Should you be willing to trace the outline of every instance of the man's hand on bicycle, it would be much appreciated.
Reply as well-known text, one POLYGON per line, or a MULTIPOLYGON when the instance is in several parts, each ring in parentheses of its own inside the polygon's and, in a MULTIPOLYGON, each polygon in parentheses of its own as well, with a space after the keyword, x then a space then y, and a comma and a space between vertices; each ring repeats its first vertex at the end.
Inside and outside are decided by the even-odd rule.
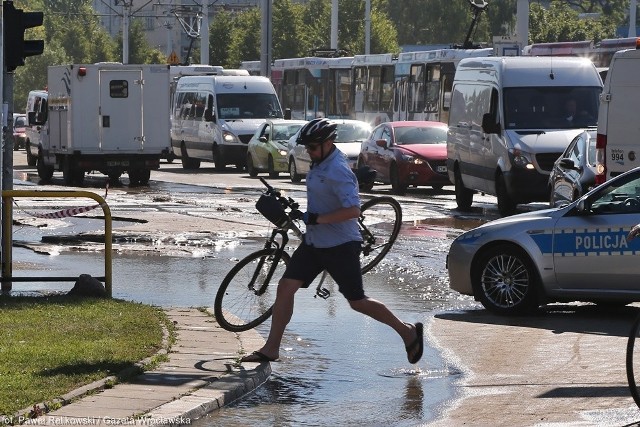
POLYGON ((304 212, 304 213, 296 209, 291 211, 289 215, 291 219, 296 220, 302 220, 305 225, 316 225, 317 223, 318 214, 316 213, 304 212))

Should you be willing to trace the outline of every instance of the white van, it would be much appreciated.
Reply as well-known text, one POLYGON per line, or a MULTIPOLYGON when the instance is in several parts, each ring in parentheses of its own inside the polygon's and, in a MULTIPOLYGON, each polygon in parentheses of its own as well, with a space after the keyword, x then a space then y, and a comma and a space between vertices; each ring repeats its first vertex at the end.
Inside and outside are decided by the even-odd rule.
POLYGON ((232 164, 241 169, 245 168, 247 153, 247 144, 260 124, 267 118, 283 118, 282 110, 273 85, 267 77, 251 76, 185 76, 178 80, 171 118, 171 144, 173 153, 182 159, 183 169, 198 169, 201 161, 214 162, 216 171, 224 170, 227 164, 232 164))
POLYGON ((605 81, 599 109, 596 150, 596 184, 599 184, 633 168, 640 166, 640 127, 637 116, 638 104, 640 97, 640 50, 624 50, 614 53, 605 81))
POLYGON ((516 204, 537 201, 548 201, 550 193, 548 179, 554 163, 571 141, 582 129, 595 126, 602 81, 593 63, 585 58, 543 57, 488 57, 463 59, 458 65, 453 83, 447 143, 447 163, 449 178, 455 185, 456 201, 459 209, 468 210, 472 203, 474 191, 496 195, 501 216, 515 213, 516 204), (572 113, 565 110, 575 104, 579 111, 572 113))
POLYGON ((43 124, 46 123, 48 116, 48 92, 43 90, 31 90, 28 95, 26 110, 28 121, 28 125, 25 130, 26 136, 25 148, 27 156, 27 162, 29 166, 36 166, 40 148, 42 147, 42 139, 43 124))

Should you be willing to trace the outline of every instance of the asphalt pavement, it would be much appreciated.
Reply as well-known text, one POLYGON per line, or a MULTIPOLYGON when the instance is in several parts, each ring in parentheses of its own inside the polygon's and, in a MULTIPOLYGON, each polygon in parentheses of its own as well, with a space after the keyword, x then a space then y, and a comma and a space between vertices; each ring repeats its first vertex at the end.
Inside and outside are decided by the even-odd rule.
MULTIPOLYGON (((640 413, 629 394, 626 382, 624 360, 627 331, 637 311, 631 306, 608 314, 593 306, 554 306, 538 317, 499 318, 483 310, 445 312, 435 315, 428 324, 426 338, 439 348, 450 363, 462 372, 458 396, 444 408, 430 426, 638 426, 640 413)), ((194 308, 174 308, 165 310, 177 329, 177 338, 169 353, 167 361, 127 382, 106 387, 107 379, 63 396, 64 406, 27 423, 41 425, 185 425, 242 397, 268 380, 272 370, 269 362, 236 364, 240 354, 260 347, 265 341, 253 330, 237 334, 223 330, 211 315, 194 308)))

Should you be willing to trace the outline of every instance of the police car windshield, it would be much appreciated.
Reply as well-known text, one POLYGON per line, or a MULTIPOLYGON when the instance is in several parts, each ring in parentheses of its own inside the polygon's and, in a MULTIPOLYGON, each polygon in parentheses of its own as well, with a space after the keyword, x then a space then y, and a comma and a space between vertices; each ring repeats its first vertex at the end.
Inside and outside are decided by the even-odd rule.
POLYGON ((608 185, 603 186, 595 195, 591 203, 591 211, 598 214, 617 213, 636 213, 640 212, 640 172, 636 171, 625 176, 611 181, 608 185))
POLYGON ((280 108, 279 102, 274 94, 262 93, 248 93, 244 94, 234 93, 224 93, 217 96, 217 106, 220 119, 228 120, 232 119, 269 118, 283 118, 283 114, 280 108))
POLYGON ((596 125, 599 102, 600 87, 518 87, 504 89, 504 109, 505 129, 572 129, 583 128, 596 125))

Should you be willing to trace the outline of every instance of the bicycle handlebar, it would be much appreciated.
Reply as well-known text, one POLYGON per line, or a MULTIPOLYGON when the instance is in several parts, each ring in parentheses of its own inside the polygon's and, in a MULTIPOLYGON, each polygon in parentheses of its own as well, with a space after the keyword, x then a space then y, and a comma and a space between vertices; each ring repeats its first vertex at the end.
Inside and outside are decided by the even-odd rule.
POLYGON ((303 214, 299 209, 299 204, 294 200, 290 197, 286 197, 282 196, 281 192, 272 186, 263 178, 259 177, 260 180, 267 189, 266 194, 276 197, 280 203, 284 208, 288 208, 292 211, 288 214, 290 218, 296 220, 301 219, 303 214))

